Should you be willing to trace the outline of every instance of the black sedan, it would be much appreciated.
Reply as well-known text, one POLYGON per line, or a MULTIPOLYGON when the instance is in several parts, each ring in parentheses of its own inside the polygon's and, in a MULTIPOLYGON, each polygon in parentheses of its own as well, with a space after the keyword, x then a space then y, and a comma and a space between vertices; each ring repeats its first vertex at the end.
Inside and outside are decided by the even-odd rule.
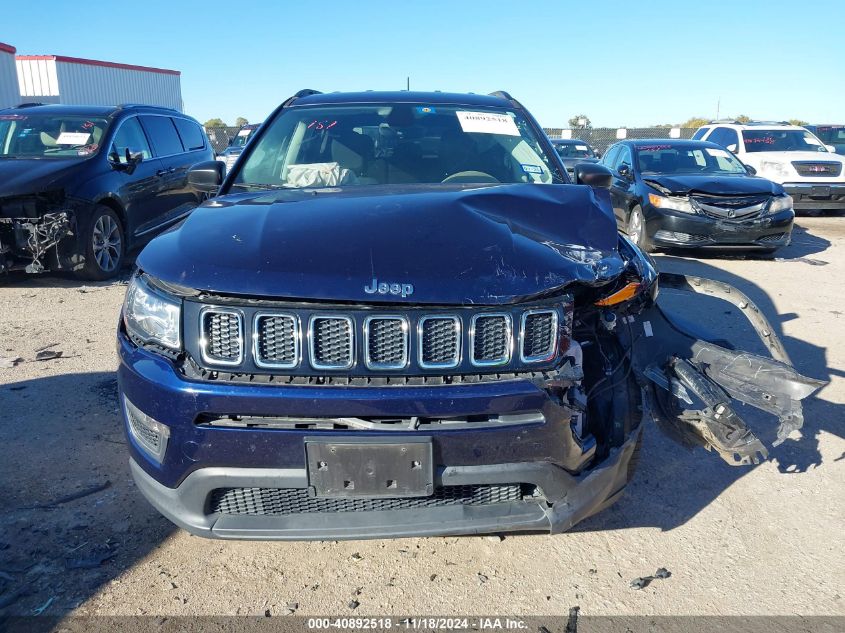
POLYGON ((658 247, 738 247, 772 252, 789 243, 794 219, 792 201, 781 185, 755 175, 753 168, 746 166, 728 151, 710 142, 671 139, 624 140, 609 148, 601 162, 613 172, 611 196, 618 227, 644 250, 651 251, 658 247))
POLYGON ((574 166, 579 163, 588 162, 595 163, 599 161, 599 157, 596 151, 586 142, 578 139, 551 139, 551 143, 563 162, 566 169, 571 177, 574 172, 574 166))

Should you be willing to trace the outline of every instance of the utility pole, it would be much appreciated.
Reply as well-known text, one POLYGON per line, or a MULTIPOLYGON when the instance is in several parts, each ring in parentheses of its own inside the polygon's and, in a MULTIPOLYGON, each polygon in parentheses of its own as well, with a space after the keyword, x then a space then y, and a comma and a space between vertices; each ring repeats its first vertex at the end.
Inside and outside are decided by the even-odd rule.
POLYGON ((719 120, 720 110, 720 97, 717 98, 717 103, 716 116, 715 120, 719 120))
POLYGON ((406 90, 409 91, 410 91, 410 76, 406 77, 406 90))

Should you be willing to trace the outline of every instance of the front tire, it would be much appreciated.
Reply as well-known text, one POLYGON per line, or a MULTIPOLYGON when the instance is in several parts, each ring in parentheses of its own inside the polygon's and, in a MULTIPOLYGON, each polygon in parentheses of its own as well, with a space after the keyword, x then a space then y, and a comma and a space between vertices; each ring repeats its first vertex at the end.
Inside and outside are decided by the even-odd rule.
POLYGON ((647 232, 645 220, 642 209, 638 204, 631 211, 629 215, 626 230, 627 234, 631 239, 643 252, 650 253, 654 251, 654 246, 647 232))
POLYGON ((113 210, 105 206, 97 206, 83 229, 83 237, 85 246, 84 255, 84 267, 76 272, 78 277, 88 280, 105 280, 115 277, 121 269, 125 254, 125 241, 124 232, 121 220, 113 210))

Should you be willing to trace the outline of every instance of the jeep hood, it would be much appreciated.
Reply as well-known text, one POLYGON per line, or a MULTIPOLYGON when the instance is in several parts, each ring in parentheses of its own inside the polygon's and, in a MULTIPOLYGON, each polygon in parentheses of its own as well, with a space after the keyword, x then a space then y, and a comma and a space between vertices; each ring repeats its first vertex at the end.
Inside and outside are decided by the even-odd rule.
POLYGON ((81 159, 22 159, 0 158, 0 198, 28 195, 62 187, 72 181, 86 161, 81 159))
POLYGON ((643 182, 659 190, 663 189, 672 194, 702 193, 713 195, 752 195, 759 194, 778 195, 784 192, 782 186, 764 178, 749 176, 721 176, 698 174, 654 175, 643 175, 643 182))
POLYGON ((416 185, 412 186, 367 186, 328 190, 282 190, 230 195, 206 202, 179 226, 153 240, 138 257, 139 268, 164 281, 202 291, 243 296, 330 301, 447 304, 506 304, 561 290, 571 283, 600 284, 620 274, 623 263, 617 251, 617 230, 607 191, 584 186, 518 184, 487 186, 416 185), (413 284, 413 294, 406 297, 364 293, 373 279, 390 284, 413 284))

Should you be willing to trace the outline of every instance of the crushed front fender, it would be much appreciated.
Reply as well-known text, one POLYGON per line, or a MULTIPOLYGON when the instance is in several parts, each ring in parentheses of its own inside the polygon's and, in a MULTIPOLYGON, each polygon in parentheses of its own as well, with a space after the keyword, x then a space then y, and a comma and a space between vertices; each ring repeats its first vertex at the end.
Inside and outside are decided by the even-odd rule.
POLYGON ((710 295, 733 303, 746 317, 773 358, 766 358, 746 351, 731 349, 694 335, 654 303, 637 314, 627 316, 619 333, 631 351, 632 366, 651 406, 652 415, 660 428, 678 442, 689 447, 699 445, 719 453, 726 462, 733 465, 756 463, 769 456, 765 446, 749 429, 734 407, 734 399, 776 416, 779 422, 775 447, 803 426, 804 420, 801 401, 827 383, 804 376, 795 370, 782 343, 761 311, 745 294, 730 285, 703 278, 660 272, 659 283, 661 288, 710 295))

